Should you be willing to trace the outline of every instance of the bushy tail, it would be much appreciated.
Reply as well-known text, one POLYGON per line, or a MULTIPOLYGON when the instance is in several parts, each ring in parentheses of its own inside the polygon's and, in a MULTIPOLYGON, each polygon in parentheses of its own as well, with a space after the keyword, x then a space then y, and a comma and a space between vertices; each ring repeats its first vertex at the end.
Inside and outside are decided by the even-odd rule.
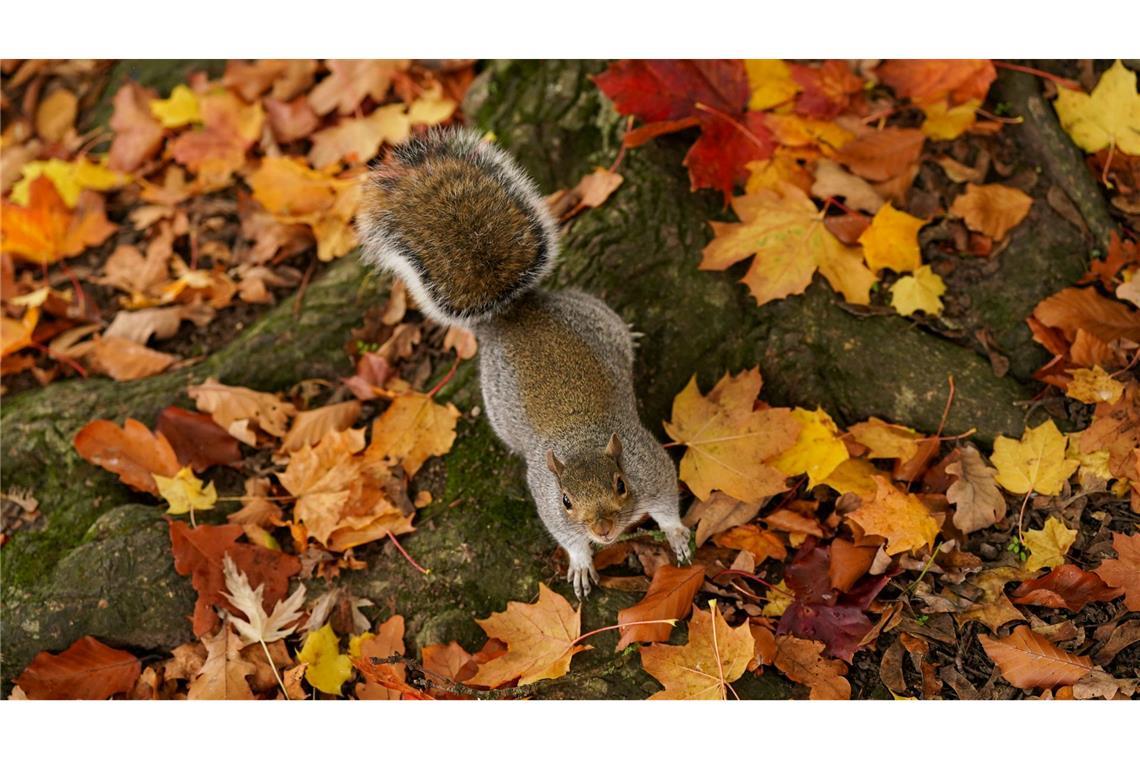
POLYGON ((375 168, 368 178, 362 211, 357 222, 363 242, 363 257, 367 262, 400 275, 423 311, 439 322, 470 326, 502 312, 517 298, 535 287, 551 269, 557 254, 558 228, 536 186, 508 153, 480 139, 476 131, 460 129, 437 130, 395 149, 387 161, 375 168))

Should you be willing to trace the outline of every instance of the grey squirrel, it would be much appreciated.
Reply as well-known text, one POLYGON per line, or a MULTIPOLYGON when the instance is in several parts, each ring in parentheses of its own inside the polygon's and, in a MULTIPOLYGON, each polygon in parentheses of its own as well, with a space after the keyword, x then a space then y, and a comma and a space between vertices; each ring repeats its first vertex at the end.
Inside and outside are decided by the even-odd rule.
POLYGON ((599 299, 578 290, 551 292, 536 287, 552 268, 558 252, 558 228, 535 184, 504 151, 480 139, 474 130, 438 130, 396 148, 387 162, 373 169, 366 184, 359 224, 365 261, 401 276, 422 312, 441 323, 472 328, 480 345, 480 374, 486 411, 493 429, 511 450, 526 459, 528 483, 543 524, 570 556, 568 579, 581 599, 597 579, 590 543, 611 544, 631 525, 648 515, 658 522, 680 562, 689 561, 689 530, 680 522, 676 473, 669 455, 639 421, 633 387, 634 340, 626 323, 599 299))

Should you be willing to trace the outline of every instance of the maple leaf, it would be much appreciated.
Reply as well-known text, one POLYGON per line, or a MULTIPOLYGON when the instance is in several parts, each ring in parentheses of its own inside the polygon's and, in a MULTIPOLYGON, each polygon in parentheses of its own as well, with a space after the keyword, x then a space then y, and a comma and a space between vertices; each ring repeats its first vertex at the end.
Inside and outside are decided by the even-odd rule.
POLYGON ((400 615, 394 615, 378 626, 375 634, 364 634, 368 638, 360 637, 354 657, 357 668, 365 678, 365 682, 356 686, 355 693, 358 699, 369 700, 399 700, 404 693, 420 694, 405 683, 406 667, 403 663, 371 663, 372 658, 380 660, 405 653, 404 634, 405 627, 404 618, 400 615))
POLYGON ((216 465, 234 465, 242 459, 238 441, 217 425, 209 415, 193 412, 169 405, 159 413, 156 423, 156 433, 163 435, 174 450, 180 463, 196 471, 201 471, 216 465))
POLYGON ((266 97, 262 102, 266 112, 268 122, 278 142, 289 143, 306 137, 316 131, 320 124, 320 119, 313 110, 307 98, 302 96, 288 102, 266 97))
POLYGON ((850 426, 847 431, 857 442, 868 448, 868 456, 872 458, 895 459, 905 462, 915 457, 918 452, 918 443, 924 437, 912 429, 904 426, 891 424, 872 416, 866 421, 850 426))
POLYGON ((957 197, 951 206, 950 214, 962 218, 968 228, 997 240, 1003 239, 1009 231, 1022 222, 1028 214, 1034 199, 1018 189, 999 184, 968 184, 965 193, 957 197))
POLYGON ((297 413, 290 428, 281 445, 281 450, 285 452, 294 452, 307 445, 312 446, 318 444, 322 437, 329 432, 340 432, 352 426, 363 410, 359 401, 347 401, 297 413))
POLYGON ((809 490, 825 479, 850 456, 839 435, 837 427, 827 412, 818 408, 814 411, 797 408, 791 411, 793 418, 800 424, 798 436, 793 446, 787 448, 773 461, 773 465, 788 476, 807 474, 809 478, 809 490))
POLYGON ((547 198, 548 205, 558 217, 560 222, 564 222, 576 216, 584 210, 601 206, 624 181, 622 175, 602 167, 596 167, 594 171, 584 176, 573 189, 560 191, 547 198))
POLYGON ((761 614, 766 617, 771 617, 778 618, 782 616, 794 601, 794 596, 783 579, 781 581, 771 588, 761 614))
POLYGON ((353 667, 350 657, 340 651, 338 639, 330 624, 326 623, 322 628, 307 633, 303 646, 297 656, 298 661, 308 664, 305 674, 305 680, 315 688, 327 694, 340 695, 344 682, 351 678, 353 667))
POLYGON ((846 665, 840 661, 826 658, 821 655, 826 645, 820 642, 802 639, 789 635, 781 635, 776 638, 777 646, 773 664, 791 680, 809 686, 811 699, 822 700, 850 700, 851 690, 850 684, 843 676, 847 671, 846 665))
POLYGON ((183 132, 170 144, 170 154, 178 162, 198 174, 198 187, 204 191, 219 189, 229 184, 232 173, 244 166, 248 149, 261 133, 265 115, 260 103, 246 104, 228 90, 220 89, 211 91, 202 96, 199 103, 203 128, 183 132))
POLYGON ((361 184, 355 179, 340 180, 310 169, 301 160, 289 157, 266 157, 247 179, 254 192, 254 198, 278 220, 288 224, 303 224, 309 227, 317 241, 318 257, 321 261, 329 261, 344 255, 356 245, 356 237, 351 222, 360 201, 361 184))
POLYGON ((782 561, 786 556, 786 551, 780 537, 770 531, 763 530, 754 525, 741 525, 730 529, 713 537, 713 541, 717 546, 748 551, 756 564, 762 563, 769 558, 775 558, 782 561))
POLYGON ((126 184, 130 179, 129 175, 111 170, 101 163, 96 163, 85 157, 81 156, 71 161, 54 158, 43 161, 29 161, 21 167, 22 177, 12 187, 9 199, 24 207, 29 205, 31 184, 40 176, 48 177, 55 186, 65 205, 69 208, 75 208, 84 189, 105 191, 118 188, 126 184))
POLYGON ((109 152, 109 165, 111 169, 124 172, 132 172, 157 154, 162 145, 164 134, 163 126, 151 113, 149 105, 153 97, 153 92, 145 89, 133 81, 129 81, 116 92, 112 102, 114 110, 109 123, 114 135, 109 152))
POLYGON ((998 471, 997 482, 1008 491, 1021 494, 1032 492, 1048 495, 1057 495, 1077 467, 1077 461, 1065 459, 1066 439, 1051 419, 1036 427, 1025 431, 1020 441, 1001 436, 995 440, 992 460, 998 471))
POLYGON ((965 534, 994 525, 1005 517, 1007 509, 1006 501, 996 486, 995 477, 998 471, 986 465, 980 453, 972 446, 968 445, 960 448, 960 459, 946 466, 946 473, 956 478, 946 492, 948 501, 956 506, 952 523, 965 534))
POLYGON ((1114 404, 1120 400, 1124 390, 1124 384, 1114 379, 1098 365, 1091 369, 1073 369, 1068 372, 1073 378, 1065 390, 1066 395, 1084 403, 1093 404, 1105 403, 1114 404))
POLYGON ((736 499, 720 491, 714 491, 707 500, 695 502, 686 515, 683 522, 689 527, 697 526, 694 539, 698 548, 714 535, 751 521, 759 512, 761 503, 750 504, 736 499))
POLYGON ((1031 552, 1024 566, 1028 571, 1036 571, 1045 568, 1051 568, 1064 564, 1066 554, 1076 538, 1077 531, 1069 528, 1058 518, 1050 515, 1042 529, 1026 531, 1023 544, 1031 552))
POLYGON ((227 553, 223 559, 223 572, 226 588, 225 596, 237 611, 245 615, 246 620, 235 617, 230 620, 244 644, 261 643, 267 644, 284 638, 294 632, 301 617, 306 591, 302 583, 289 598, 276 601, 271 613, 266 616, 263 598, 264 585, 252 588, 246 575, 235 564, 227 553))
POLYGON ((889 268, 899 273, 913 271, 921 266, 921 256, 917 237, 919 229, 928 222, 897 210, 889 204, 885 204, 879 209, 868 228, 859 238, 868 267, 877 275, 882 268, 889 268))
POLYGON ((158 495, 159 491, 153 475, 172 476, 179 471, 178 459, 173 449, 162 434, 152 434, 146 426, 129 417, 121 428, 108 420, 96 420, 89 423, 76 433, 73 444, 81 457, 94 464, 117 474, 123 483, 135 489, 158 495))
POLYGON ((103 200, 98 194, 88 191, 81 193, 74 212, 70 211, 52 181, 44 175, 34 178, 29 188, 27 206, 5 200, 0 202, 0 251, 33 263, 48 264, 82 253, 87 247, 101 244, 117 228, 105 217, 103 200))
POLYGON ((861 136, 843 145, 835 155, 835 159, 849 168, 856 174, 871 181, 884 181, 900 176, 917 163, 921 155, 925 137, 920 130, 888 127, 861 136))
POLYGON ((254 391, 248 388, 223 385, 213 378, 209 378, 204 383, 188 387, 188 394, 196 403, 199 410, 210 414, 215 422, 235 438, 251 446, 257 446, 257 435, 250 425, 255 425, 268 434, 278 437, 286 436, 286 421, 297 412, 295 407, 272 394, 254 391))
POLYGON ((574 610, 566 599, 540 582, 538 601, 533 604, 509 601, 505 612, 493 613, 486 619, 476 621, 489 637, 501 640, 507 644, 507 654, 480 665, 477 675, 467 681, 469 685, 496 688, 518 677, 520 686, 541 680, 560 677, 568 672, 573 655, 592 647, 575 644, 581 632, 581 609, 574 610))
MULTIPOLYGON (((884 207, 885 201, 870 183, 863 179, 847 172, 838 163, 822 157, 817 163, 815 175, 810 188, 811 193, 815 198, 825 199, 833 197, 844 197, 847 206, 874 214, 884 207)), ((750 184, 747 192, 752 192, 754 188, 750 184)))
POLYGON ((1128 155, 1140 155, 1140 97, 1137 93, 1136 74, 1126 68, 1119 59, 1102 76, 1090 95, 1059 87, 1054 106, 1063 127, 1077 145, 1087 152, 1094 153, 1105 148, 1112 148, 1128 155))
POLYGON ((1012 601, 1017 604, 1036 605, 1079 612, 1088 602, 1107 601, 1120 595, 1123 590, 1110 588, 1098 575, 1083 570, 1072 564, 1065 564, 1055 568, 1040 578, 1024 582, 1015 589, 1012 601))
POLYGON ((648 699, 712 699, 727 700, 730 684, 742 676, 753 656, 755 644, 747 623, 731 629, 723 617, 714 603, 710 613, 694 608, 688 630, 688 641, 683 647, 656 643, 640 651, 642 667, 666 688, 653 694, 648 699))
POLYGON ((947 288, 941 278, 934 273, 929 265, 923 265, 918 268, 913 276, 905 276, 896 281, 892 288, 892 306, 900 315, 909 316, 916 311, 922 311, 934 317, 942 313, 943 306, 941 298, 947 288))
POLYGON ((886 553, 893 555, 928 546, 932 547, 938 532, 938 525, 925 505, 913 494, 898 491, 886 478, 875 477, 879 489, 873 499, 866 501, 860 508, 849 514, 848 518, 860 526, 865 533, 881 536, 887 539, 886 553))
POLYGON ((1025 689, 1040 687, 1052 688, 1057 686, 1072 685, 1092 670, 1092 661, 1087 657, 1077 656, 1058 648, 1041 635, 1034 632, 1027 626, 1020 626, 1004 639, 994 639, 983 634, 977 636, 987 654, 995 663, 1004 678, 1015 687, 1025 689))
POLYGON ((725 374, 707 395, 702 397, 695 375, 674 400, 671 419, 663 425, 672 439, 688 447, 681 461, 680 477, 699 499, 708 500, 714 488, 745 502, 757 503, 765 497, 786 490, 784 474, 766 462, 794 443, 799 427, 788 409, 753 409, 762 384, 759 370, 754 368, 733 376, 725 374))
POLYGON ((380 459, 393 459, 400 462, 409 477, 413 476, 430 456, 442 456, 450 450, 456 436, 455 425, 460 415, 458 410, 453 404, 441 405, 434 402, 429 395, 415 393, 408 393, 397 398, 373 424, 368 456, 380 459))
POLYGON ((990 60, 943 60, 893 60, 885 62, 876 68, 875 73, 883 83, 890 87, 901 97, 908 98, 916 103, 925 104, 948 100, 952 104, 960 104, 975 100, 984 100, 992 83, 996 78, 996 69, 990 60))
POLYGON ((744 60, 745 67, 751 92, 747 108, 757 111, 766 110, 790 101, 802 88, 792 77, 791 69, 787 63, 780 59, 744 60))
POLYGON ((1122 338, 1132 341, 1140 341, 1140 313, 1123 303, 1101 296, 1092 288, 1067 288, 1038 303, 1032 316, 1046 326, 1059 329, 1070 342, 1075 341, 1080 332, 1085 332, 1106 343, 1122 338))
POLYGON ((194 91, 184 84, 178 84, 172 90, 170 95, 167 99, 150 101, 149 106, 152 115, 167 129, 172 129, 203 121, 198 97, 194 91))
POLYGON ((694 596, 704 582, 705 570, 703 565, 696 564, 682 568, 662 564, 655 572, 649 588, 641 601, 618 612, 618 620, 622 634, 615 651, 620 651, 634 642, 658 642, 668 640, 673 626, 667 623, 649 623, 633 625, 639 621, 683 619, 691 609, 694 596))
POLYGON ((1015 608, 1006 595, 1004 589, 1005 585, 1012 581, 1022 581, 1025 577, 1025 571, 1020 568, 1004 566, 983 571, 973 579, 972 584, 983 593, 973 601, 957 616, 960 624, 972 620, 977 620, 988 626, 991 631, 996 631, 1004 624, 1013 620, 1024 620, 1022 613, 1015 608))
POLYGON ((795 63, 789 64, 792 77, 802 88, 802 92, 797 95, 795 106, 796 113, 821 119, 832 119, 839 115, 849 107, 854 96, 863 90, 863 82, 851 69, 849 61, 829 60, 818 66, 809 66, 795 63))
POLYGON ((944 102, 934 103, 922 106, 925 118, 920 128, 925 135, 933 139, 947 141, 955 139, 964 133, 976 123, 977 111, 981 104, 979 100, 972 100, 958 106, 950 107, 944 102))
POLYGON ((341 119, 336 125, 311 134, 312 146, 308 157, 311 165, 318 169, 323 169, 343 161, 360 164, 368 162, 377 155, 382 144, 394 145, 405 141, 411 134, 412 122, 403 104, 399 103, 378 108, 366 117, 341 119))
POLYGON ((188 699, 223 700, 253 700, 254 696, 247 679, 256 672, 256 667, 241 656, 242 641, 226 623, 216 635, 201 638, 207 652, 207 658, 191 681, 187 695, 188 699))
POLYGON ((1113 532, 1113 547, 1117 553, 1117 559, 1104 560, 1094 572, 1106 583, 1115 588, 1123 589, 1125 593, 1125 606, 1133 612, 1140 611, 1140 534, 1131 536, 1113 532))
POLYGON ((91 636, 85 636, 57 655, 41 651, 14 681, 29 699, 69 699, 104 700, 115 694, 129 691, 138 679, 141 669, 140 661, 132 654, 106 646, 91 636))
POLYGON ((421 657, 425 674, 443 677, 455 683, 462 683, 474 676, 478 669, 478 664, 473 656, 465 650, 457 642, 453 641, 446 645, 436 644, 424 646, 421 650, 421 657))
POLYGON ((742 279, 759 305, 805 291, 817 269, 849 303, 869 304, 869 290, 876 278, 863 264, 859 253, 841 243, 823 224, 823 215, 803 191, 786 184, 779 193, 765 190, 734 198, 732 204, 741 223, 710 222, 716 237, 702 250, 701 270, 722 271, 742 260, 754 255, 753 263, 742 279))
POLYGON ((174 477, 169 478, 158 475, 153 475, 160 496, 169 503, 167 514, 192 514, 196 511, 213 509, 217 499, 216 490, 212 482, 203 487, 203 483, 195 477, 189 467, 182 467, 174 477))
POLYGON ((105 336, 95 338, 89 357, 89 362, 93 370, 103 373, 118 381, 134 380, 159 374, 172 365, 179 358, 174 355, 150 349, 132 340, 123 337, 105 336))
POLYGON ((409 62, 404 60, 330 60, 325 63, 331 73, 309 92, 308 98, 316 114, 323 115, 336 110, 342 115, 353 113, 367 96, 379 103, 384 100, 395 74, 408 68, 409 62))

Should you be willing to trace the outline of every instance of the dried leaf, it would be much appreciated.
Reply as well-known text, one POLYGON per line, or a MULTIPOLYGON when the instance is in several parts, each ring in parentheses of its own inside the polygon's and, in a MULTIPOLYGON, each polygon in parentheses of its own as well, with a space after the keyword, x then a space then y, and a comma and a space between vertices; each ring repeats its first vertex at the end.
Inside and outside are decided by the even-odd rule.
POLYGON ((1134 612, 1140 611, 1140 533, 1131 536, 1113 532, 1113 547, 1117 553, 1117 559, 1104 560, 1094 572, 1111 587, 1124 589, 1126 608, 1134 612))
POLYGON ((76 434, 73 443, 80 456, 92 463, 117 474, 122 482, 135 489, 158 495, 159 491, 154 479, 153 474, 170 477, 176 474, 180 468, 177 457, 172 447, 161 433, 154 435, 141 422, 128 418, 121 429, 109 420, 96 420, 87 424, 76 434))
POLYGON ((947 491, 947 500, 956 506, 952 523, 965 534, 994 525, 1005 517, 1007 506, 1004 498, 994 483, 997 470, 986 465, 980 453, 972 446, 968 445, 959 449, 960 459, 946 466, 946 473, 956 478, 947 491))
POLYGON ((962 218, 970 229, 984 234, 996 240, 1002 240, 1008 232, 1022 222, 1028 214, 1033 201, 1032 197, 1017 189, 999 184, 989 184, 985 185, 969 184, 965 193, 957 197, 949 210, 952 215, 962 218))
POLYGON ((132 654, 106 646, 91 636, 84 636, 58 655, 41 651, 14 681, 23 691, 28 699, 69 699, 104 700, 116 694, 129 691, 139 677, 141 669, 140 661, 132 654))
POLYGON ((710 613, 694 607, 688 633, 688 641, 683 647, 657 643, 641 650, 642 668, 665 686, 664 690, 652 694, 649 699, 728 699, 730 684, 742 676, 753 656, 755 645, 747 623, 731 629, 715 605, 710 613))
POLYGON ((851 692, 850 683, 843 677, 847 669, 841 661, 826 658, 822 656, 825 645, 819 642, 786 636, 777 636, 777 649, 772 663, 792 681, 810 686, 810 698, 820 700, 850 700, 851 692))
POLYGON ((994 639, 983 634, 978 636, 987 654, 997 665, 1003 677, 1015 687, 1026 689, 1041 687, 1049 688, 1074 684, 1093 669, 1089 657, 1076 656, 1057 647, 1027 626, 1020 626, 1006 639, 994 639))
POLYGON ((652 642, 667 641, 673 626, 667 623, 631 625, 640 621, 657 620, 680 620, 687 616, 691 608, 694 596, 704 581, 705 574, 703 565, 695 564, 688 567, 679 568, 669 565, 663 565, 656 570, 649 588, 642 600, 636 604, 618 611, 618 621, 621 627, 622 634, 615 651, 620 651, 634 642, 652 642))

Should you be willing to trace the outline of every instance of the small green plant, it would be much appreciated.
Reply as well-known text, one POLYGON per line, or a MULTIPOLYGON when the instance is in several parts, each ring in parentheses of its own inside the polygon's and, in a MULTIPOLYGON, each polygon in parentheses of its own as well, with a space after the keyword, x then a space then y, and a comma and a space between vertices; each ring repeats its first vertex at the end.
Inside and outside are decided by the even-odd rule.
POLYGON ((1012 114, 1013 110, 1011 104, 1005 101, 1000 101, 995 108, 995 114, 999 116, 1008 116, 1012 114))
POLYGON ((1020 562, 1024 563, 1028 558, 1029 553, 1027 549, 1017 536, 1013 536, 1006 548, 1006 550, 1015 556, 1020 562))
POLYGON ((357 353, 362 354, 378 351, 380 347, 378 343, 372 342, 366 342, 357 338, 356 345, 357 353))

